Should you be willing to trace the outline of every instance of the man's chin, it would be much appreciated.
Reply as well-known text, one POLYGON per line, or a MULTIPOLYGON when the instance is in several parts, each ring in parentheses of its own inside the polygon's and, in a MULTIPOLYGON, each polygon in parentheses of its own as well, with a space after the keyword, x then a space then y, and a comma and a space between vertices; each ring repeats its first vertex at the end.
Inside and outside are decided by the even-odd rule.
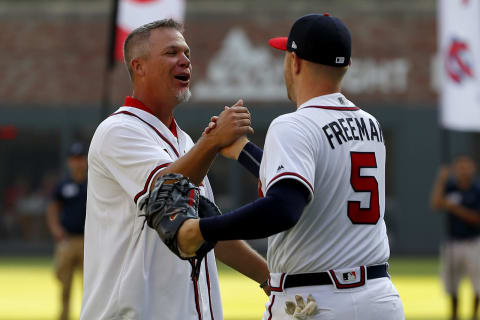
POLYGON ((189 88, 186 88, 186 89, 180 92, 176 95, 176 100, 177 98, 178 103, 187 102, 188 102, 191 96, 191 92, 189 88))

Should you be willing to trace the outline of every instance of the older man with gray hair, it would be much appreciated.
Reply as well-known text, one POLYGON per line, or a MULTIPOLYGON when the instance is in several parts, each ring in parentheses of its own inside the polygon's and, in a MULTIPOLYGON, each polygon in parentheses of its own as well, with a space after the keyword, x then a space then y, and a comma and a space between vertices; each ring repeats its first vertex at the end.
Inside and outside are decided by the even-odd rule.
POLYGON ((218 243, 214 252, 210 252, 203 260, 199 277, 191 277, 191 266, 187 261, 179 259, 168 250, 155 231, 145 224, 143 206, 157 178, 168 173, 181 173, 198 186, 202 195, 213 201, 213 193, 206 175, 209 168, 220 149, 231 144, 242 135, 252 132, 249 113, 240 100, 230 108, 226 108, 219 116, 215 132, 203 136, 194 144, 189 136, 180 129, 173 116, 173 110, 180 103, 188 100, 191 73, 190 50, 183 36, 181 24, 169 19, 151 23, 134 30, 126 40, 124 47, 125 62, 133 84, 133 93, 118 110, 99 125, 92 140, 88 158, 89 162, 85 242, 84 291, 81 319, 172 319, 223 319, 215 258, 215 254, 220 260, 260 283, 268 277, 268 270, 264 259, 242 241, 228 241, 218 243))

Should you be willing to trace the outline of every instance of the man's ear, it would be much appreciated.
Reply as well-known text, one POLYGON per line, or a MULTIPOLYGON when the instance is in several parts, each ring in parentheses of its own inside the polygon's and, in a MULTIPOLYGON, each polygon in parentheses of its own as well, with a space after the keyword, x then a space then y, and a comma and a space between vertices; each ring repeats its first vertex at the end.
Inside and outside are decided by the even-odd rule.
POLYGON ((135 58, 131 60, 130 65, 134 75, 136 76, 140 76, 140 77, 145 75, 145 70, 144 61, 140 58, 135 58))
POLYGON ((292 65, 292 70, 294 74, 299 74, 301 70, 302 66, 302 59, 297 56, 295 52, 292 52, 292 57, 291 61, 292 65))

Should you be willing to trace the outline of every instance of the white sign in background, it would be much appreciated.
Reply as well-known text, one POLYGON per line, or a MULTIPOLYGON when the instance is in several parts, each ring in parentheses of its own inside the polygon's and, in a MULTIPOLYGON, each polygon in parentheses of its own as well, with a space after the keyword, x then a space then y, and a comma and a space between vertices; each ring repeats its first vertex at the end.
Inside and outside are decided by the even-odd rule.
POLYGON ((144 24, 154 21, 166 18, 172 18, 178 21, 182 22, 184 18, 185 6, 185 0, 152 0, 148 1, 136 0, 120 0, 118 6, 117 24, 124 29, 130 31, 144 24))
POLYGON ((439 4, 438 19, 439 30, 440 72, 441 88, 440 92, 441 110, 440 122, 443 126, 450 129, 466 131, 480 131, 480 0, 441 0, 439 4))
MULTIPOLYGON (((256 47, 252 44, 243 30, 238 27, 230 31, 225 38, 220 49, 209 63, 205 78, 197 81, 194 85, 192 98, 198 101, 203 100, 230 100, 240 98, 246 98, 259 101, 279 101, 287 99, 286 91, 283 78, 283 58, 274 54, 274 50, 267 45, 256 47)), ((385 94, 406 92, 408 87, 408 81, 409 63, 407 59, 399 57, 390 59, 377 60, 369 58, 354 58, 352 66, 346 76, 343 87, 347 93, 358 94, 371 94, 378 93, 385 94)))

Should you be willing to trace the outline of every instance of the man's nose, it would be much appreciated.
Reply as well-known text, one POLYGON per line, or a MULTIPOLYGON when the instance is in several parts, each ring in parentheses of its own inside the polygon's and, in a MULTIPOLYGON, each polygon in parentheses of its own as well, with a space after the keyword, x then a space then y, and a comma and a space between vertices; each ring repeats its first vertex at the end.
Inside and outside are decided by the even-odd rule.
POLYGON ((182 54, 180 59, 179 64, 183 67, 189 67, 191 62, 190 63, 190 59, 184 54, 182 54))

